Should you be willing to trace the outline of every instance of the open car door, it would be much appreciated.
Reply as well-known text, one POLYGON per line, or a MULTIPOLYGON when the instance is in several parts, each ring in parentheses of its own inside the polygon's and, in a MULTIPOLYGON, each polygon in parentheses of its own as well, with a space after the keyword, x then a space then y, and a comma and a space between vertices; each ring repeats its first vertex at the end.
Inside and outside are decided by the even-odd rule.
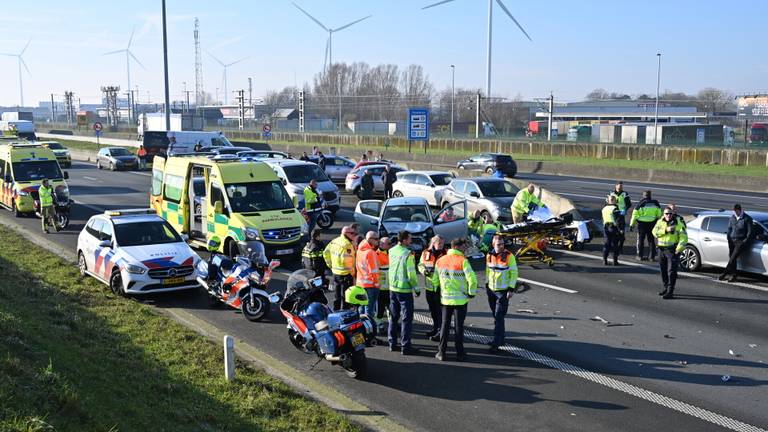
POLYGON ((359 233, 364 236, 369 231, 379 232, 380 216, 383 203, 381 200, 360 200, 355 208, 354 217, 355 222, 360 223, 360 229, 359 233))
POLYGON ((433 220, 434 226, 434 232, 444 238, 448 242, 457 238, 465 238, 468 236, 467 213, 467 202, 463 200, 450 205, 442 209, 435 215, 433 220))

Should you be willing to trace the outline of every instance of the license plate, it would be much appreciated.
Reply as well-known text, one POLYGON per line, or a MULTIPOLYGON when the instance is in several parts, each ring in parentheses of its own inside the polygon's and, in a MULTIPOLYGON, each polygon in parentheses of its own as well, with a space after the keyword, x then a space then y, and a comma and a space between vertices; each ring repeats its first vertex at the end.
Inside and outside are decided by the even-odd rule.
POLYGON ((162 283, 164 285, 170 285, 182 283, 185 281, 185 277, 176 277, 174 278, 168 278, 163 280, 162 283))
POLYGON ((352 345, 354 346, 358 346, 365 343, 365 339, 362 333, 357 333, 352 336, 352 345))
POLYGON ((276 255, 289 255, 293 253, 293 250, 291 249, 281 249, 283 250, 278 250, 276 251, 276 255))

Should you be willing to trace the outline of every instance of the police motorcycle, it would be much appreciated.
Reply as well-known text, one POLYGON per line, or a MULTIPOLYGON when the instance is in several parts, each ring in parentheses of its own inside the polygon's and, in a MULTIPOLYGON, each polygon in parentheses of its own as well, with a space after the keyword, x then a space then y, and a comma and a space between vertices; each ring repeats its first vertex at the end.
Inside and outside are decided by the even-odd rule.
MULTIPOLYGON (((309 211, 312 212, 316 212, 316 225, 323 230, 327 230, 331 228, 335 220, 334 213, 327 208, 327 204, 324 199, 320 198, 319 206, 316 208, 309 211)), ((310 219, 310 215, 303 206, 301 212, 302 215, 309 224, 310 219)))
MULTIPOLYGON (((294 347, 307 354, 314 354, 318 356, 317 364, 324 359, 335 365, 340 365, 351 378, 361 379, 365 377, 367 366, 365 351, 366 343, 371 343, 375 336, 374 322, 367 316, 359 314, 357 309, 351 310, 332 311, 327 305, 328 301, 324 294, 322 278, 314 276, 314 272, 310 270, 297 270, 289 276, 286 295, 280 306, 281 312, 287 320, 288 336, 294 347)), ((368 303, 364 290, 354 298, 347 295, 347 301, 352 304, 368 303)), ((353 295, 353 290, 347 290, 353 295)))
POLYGON ((247 250, 247 255, 237 255, 234 260, 222 254, 216 252, 220 245, 220 240, 215 237, 208 241, 208 250, 212 253, 209 260, 201 260, 197 266, 198 275, 197 280, 206 292, 213 304, 223 303, 235 309, 240 309, 247 320, 254 322, 262 320, 269 312, 272 304, 280 301, 280 292, 275 292, 270 294, 266 290, 272 275, 273 270, 280 265, 280 260, 267 261, 263 245, 257 242, 252 243, 247 250))

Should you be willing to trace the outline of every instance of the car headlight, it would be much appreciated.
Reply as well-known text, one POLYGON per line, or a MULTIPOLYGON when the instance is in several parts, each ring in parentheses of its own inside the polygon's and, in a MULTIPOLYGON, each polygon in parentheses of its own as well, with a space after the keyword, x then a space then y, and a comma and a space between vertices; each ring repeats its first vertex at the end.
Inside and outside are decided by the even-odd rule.
POLYGON ((128 273, 135 274, 143 274, 146 272, 146 268, 136 265, 129 264, 125 266, 125 268, 128 273))
POLYGON ((259 235, 257 230, 253 228, 246 228, 245 231, 245 236, 247 240, 259 240, 259 235))
POLYGON ((27 196, 30 194, 27 192, 23 191, 19 191, 18 194, 20 196, 27 196))
POLYGON ((497 207, 493 207, 495 208, 492 208, 490 213, 495 220, 498 219, 501 214, 501 212, 499 208, 497 207))

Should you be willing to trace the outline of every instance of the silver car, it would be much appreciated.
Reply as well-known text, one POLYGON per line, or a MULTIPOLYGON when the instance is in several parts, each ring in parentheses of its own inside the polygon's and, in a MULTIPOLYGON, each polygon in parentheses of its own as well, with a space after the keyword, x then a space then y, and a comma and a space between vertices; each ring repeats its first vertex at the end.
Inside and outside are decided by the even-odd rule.
POLYGON ((363 200, 358 202, 354 215, 355 222, 360 224, 360 233, 364 235, 368 231, 376 231, 381 236, 396 236, 399 231, 408 231, 412 236, 412 242, 411 249, 419 253, 428 245, 429 239, 435 235, 440 235, 449 242, 453 239, 467 237, 466 202, 458 202, 444 209, 433 215, 426 200, 422 198, 402 197, 384 201, 376 200, 363 200))
MULTIPOLYGON (((373 194, 379 196, 384 196, 384 184, 381 177, 383 172, 385 171, 386 165, 382 164, 378 165, 366 165, 353 170, 346 175, 345 186, 346 191, 355 194, 359 199, 363 199, 361 185, 362 177, 366 170, 370 170, 374 181, 374 189, 373 194)), ((390 169, 396 173, 404 171, 404 169, 393 165, 392 164, 390 169)))
POLYGON ((478 177, 474 178, 455 178, 442 193, 442 207, 461 201, 467 201, 468 212, 480 211, 481 215, 490 214, 496 221, 508 222, 512 221, 511 205, 519 188, 507 180, 493 177, 478 177))
POLYGON ((430 206, 439 207, 442 202, 442 194, 444 190, 454 178, 452 174, 444 171, 405 171, 397 173, 397 180, 393 185, 393 197, 400 197, 406 196, 420 197, 426 199, 430 206))
MULTIPOLYGON (((325 156, 325 171, 329 178, 335 183, 344 183, 347 175, 355 166, 355 162, 343 156, 332 155, 330 156, 325 156)), ((318 163, 319 158, 315 156, 310 156, 310 162, 318 163)))
POLYGON ((113 171, 123 169, 128 170, 133 169, 137 169, 139 165, 139 158, 126 149, 121 147, 108 147, 100 149, 96 157, 96 165, 98 169, 108 168, 113 171))
MULTIPOLYGON (((697 213, 695 218, 688 223, 688 244, 681 255, 681 267, 689 271, 697 271, 703 266, 725 268, 729 259, 729 248, 726 234, 731 213, 723 211, 708 211, 697 213)), ((768 213, 760 212, 748 212, 754 221, 755 238, 750 249, 740 256, 738 264, 738 269, 745 272, 768 275, 768 213)))

